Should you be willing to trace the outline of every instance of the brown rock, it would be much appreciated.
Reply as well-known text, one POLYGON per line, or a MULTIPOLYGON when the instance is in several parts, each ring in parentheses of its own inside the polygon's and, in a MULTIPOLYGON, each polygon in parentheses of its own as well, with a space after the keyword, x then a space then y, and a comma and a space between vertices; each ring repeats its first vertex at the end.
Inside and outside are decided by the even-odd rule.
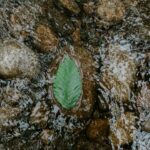
MULTIPOLYGON (((83 48, 79 47, 75 47, 75 50, 73 51, 65 49, 63 53, 59 54, 59 55, 53 62, 50 68, 52 69, 50 71, 52 75, 55 75, 58 68, 58 66, 63 57, 66 53, 75 59, 78 64, 78 65, 81 70, 83 77, 82 75, 83 85, 83 92, 82 96, 75 107, 74 108, 70 110, 66 110, 64 109, 60 106, 59 105, 55 99, 54 100, 55 103, 59 106, 61 110, 64 114, 69 115, 77 116, 77 118, 89 118, 92 112, 95 98, 95 82, 93 78, 93 76, 95 72, 94 61, 89 53, 83 48)), ((53 90, 52 86, 50 89, 50 93, 53 93, 52 88, 53 90)))
POLYGON ((144 110, 150 110, 150 85, 149 85, 145 83, 144 85, 143 83, 141 90, 138 95, 137 100, 137 105, 139 112, 142 112, 144 110))
POLYGON ((70 11, 76 14, 77 14, 81 11, 80 10, 78 6, 74 0, 59 0, 63 6, 64 7, 70 11))
MULTIPOLYGON (((47 4, 49 8, 48 11, 48 19, 52 22, 49 22, 53 29, 57 34, 57 35, 62 36, 64 36, 72 34, 72 33, 74 30, 74 24, 73 24, 71 19, 69 18, 67 17, 69 16, 63 15, 65 14, 61 12, 63 11, 57 11, 59 10, 54 7, 54 3, 52 1, 48 1, 49 3, 47 4)), ((56 4, 57 6, 58 4, 57 0, 56 2, 55 0, 56 4)), ((70 2, 69 3, 70 5, 70 2)))
POLYGON ((147 132, 150 132, 150 118, 149 114, 150 110, 150 84, 146 83, 143 83, 142 88, 141 86, 141 91, 139 92, 136 100, 137 104, 137 108, 140 114, 140 116, 139 116, 141 121, 142 129, 143 130, 147 132))
POLYGON ((41 51, 46 52, 50 52, 56 48, 58 44, 58 40, 53 32, 48 26, 44 25, 39 25, 36 30, 36 39, 35 41, 37 46, 41 51))
POLYGON ((87 4, 86 2, 83 6, 84 11, 88 14, 90 14, 94 13, 95 7, 95 6, 94 2, 88 2, 87 4))
POLYGON ((122 20, 125 13, 125 8, 123 2, 119 0, 108 0, 110 1, 104 0, 99 0, 99 3, 97 7, 97 14, 105 21, 109 22, 116 21, 114 22, 122 20))
POLYGON ((95 142, 87 139, 85 137, 81 137, 77 139, 78 140, 76 145, 75 143, 75 149, 78 150, 85 150, 83 149, 90 150, 111 150, 112 149, 110 143, 106 142, 106 141, 102 143, 95 142))
POLYGON ((144 131, 149 132, 150 132, 150 120, 147 120, 144 125, 144 131))
POLYGON ((54 132, 55 131, 48 129, 44 129, 40 135, 42 142, 47 145, 54 140, 54 135, 55 137, 54 132))
MULTIPOLYGON (((119 46, 114 45, 110 45, 107 50, 106 52, 106 56, 103 62, 103 66, 101 70, 102 74, 101 78, 100 79, 100 84, 101 88, 105 90, 105 92, 109 93, 109 94, 113 99, 117 101, 128 102, 130 99, 131 92, 131 88, 134 86, 134 82, 136 73, 136 65, 133 59, 127 52, 121 51, 121 48, 120 50, 119 46)), ((105 95, 104 97, 106 97, 105 95)))
POLYGON ((30 123, 33 124, 37 125, 38 126, 43 128, 47 126, 48 117, 49 113, 49 111, 45 102, 41 101, 43 102, 38 102, 35 107, 34 107, 30 116, 30 123))
POLYGON ((123 114, 118 118, 116 120, 111 126, 110 131, 110 137, 112 144, 116 147, 120 145, 128 144, 133 141, 133 132, 135 128, 135 115, 134 117, 133 113, 128 112, 124 114, 123 114))
POLYGON ((123 2, 126 8, 127 7, 128 8, 130 6, 135 6, 139 3, 138 2, 137 0, 123 0, 123 2))
POLYGON ((8 122, 14 120, 17 116, 18 118, 18 116, 21 112, 22 111, 18 108, 10 107, 0 107, 0 131, 10 127, 14 126, 14 123, 13 125, 8 123, 8 122))
POLYGON ((81 40, 80 33, 80 29, 78 28, 73 32, 72 36, 73 40, 76 45, 79 45, 81 40))
POLYGON ((97 120, 92 120, 92 121, 88 126, 86 131, 87 137, 91 140, 101 143, 108 138, 109 130, 109 124, 108 120, 104 119, 105 120, 99 119, 95 119, 97 120))
POLYGON ((16 105, 14 104, 18 104, 20 97, 21 99, 22 93, 18 90, 13 88, 7 87, 6 88, 2 88, 2 93, 0 102, 1 101, 3 101, 7 104, 11 106, 16 105))
POLYGON ((14 7, 11 12, 10 16, 10 20, 9 25, 10 23, 9 29, 12 35, 18 39, 21 40, 23 40, 29 36, 32 32, 37 20, 38 20, 38 15, 40 14, 41 10, 41 9, 38 5, 34 3, 34 7, 32 2, 28 2, 30 3, 26 3, 26 5, 19 5, 18 7, 14 7))
POLYGON ((3 42, 1 46, 0 44, 0 76, 2 76, 4 78, 10 78, 24 76, 31 78, 38 74, 39 70, 39 65, 38 58, 34 52, 30 49, 24 45, 16 41, 12 40, 7 40, 9 41, 4 41, 4 44, 3 42))

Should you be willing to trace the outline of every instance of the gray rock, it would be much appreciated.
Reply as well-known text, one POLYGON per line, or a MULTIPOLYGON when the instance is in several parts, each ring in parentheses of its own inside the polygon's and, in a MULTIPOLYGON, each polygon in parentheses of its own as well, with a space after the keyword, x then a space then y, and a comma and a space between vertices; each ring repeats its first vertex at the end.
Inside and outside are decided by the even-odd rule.
POLYGON ((4 144, 0 144, 0 150, 5 150, 4 146, 2 145, 4 144))
POLYGON ((0 102, 5 102, 7 105, 12 106, 13 106, 19 103, 20 98, 21 100, 22 94, 19 90, 18 90, 14 88, 8 87, 4 87, 6 88, 1 88, 2 92, 0 93, 2 93, 0 98, 0 102))
POLYGON ((136 78, 136 64, 133 57, 127 52, 126 51, 122 51, 120 46, 116 44, 115 45, 111 45, 111 43, 106 50, 106 56, 103 60, 103 66, 101 70, 102 74, 102 76, 100 80, 100 87, 103 87, 101 88, 106 90, 105 91, 103 95, 103 97, 106 97, 106 101, 108 101, 108 99, 107 95, 111 96, 114 100, 118 101, 127 102, 130 100, 131 90, 133 86, 133 84, 136 78))
POLYGON ((135 140, 134 141, 132 145, 132 150, 149 150, 150 146, 150 133, 145 132, 143 131, 144 132, 136 131, 134 137, 135 140))
POLYGON ((9 107, 4 107, 0 108, 0 131, 5 131, 3 130, 13 127, 11 126, 16 126, 15 120, 14 119, 19 116, 20 112, 21 114, 21 109, 17 108, 10 107, 8 106, 9 107))
POLYGON ((37 125, 41 127, 46 127, 48 119, 48 116, 50 111, 49 111, 47 106, 45 102, 38 102, 35 107, 34 107, 30 116, 30 123, 33 124, 37 125))
POLYGON ((129 112, 125 112, 127 113, 123 114, 115 120, 113 120, 111 125, 110 126, 110 133, 109 137, 111 141, 115 148, 116 147, 117 147, 121 145, 128 144, 133 141, 134 136, 135 124, 135 118, 136 118, 133 113, 129 112))
POLYGON ((38 59, 35 53, 27 47, 24 45, 15 41, 11 40, 7 41, 5 41, 1 44, 0 45, 0 76, 4 78, 9 78, 18 77, 22 75, 26 77, 30 77, 31 78, 35 76, 38 73, 39 69, 39 64, 38 59))

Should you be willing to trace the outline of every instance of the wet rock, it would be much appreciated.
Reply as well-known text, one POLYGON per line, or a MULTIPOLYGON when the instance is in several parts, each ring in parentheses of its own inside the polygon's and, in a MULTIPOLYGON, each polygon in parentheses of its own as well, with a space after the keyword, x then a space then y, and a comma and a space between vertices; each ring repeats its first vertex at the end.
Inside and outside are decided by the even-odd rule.
POLYGON ((2 9, 0 9, 0 21, 1 19, 0 24, 0 39, 3 39, 8 37, 7 27, 5 21, 5 15, 2 9))
POLYGON ((0 144, 0 148, 1 150, 5 150, 4 146, 2 145, 4 144, 0 144))
POLYGON ((114 21, 118 21, 122 19, 124 15, 125 11, 125 8, 123 2, 119 0, 110 0, 109 2, 106 0, 100 0, 98 5, 97 8, 97 14, 105 21, 111 22, 114 21))
POLYGON ((55 103, 57 102, 53 102, 51 109, 51 112, 49 116, 49 125, 56 131, 57 131, 58 136, 59 134, 61 137, 63 133, 63 136, 69 136, 70 134, 74 137, 80 133, 84 128, 85 130, 85 127, 88 123, 88 121, 79 120, 74 113, 73 115, 66 112, 62 111, 62 108, 57 104, 55 103))
POLYGON ((102 94, 106 101, 107 103, 108 101, 108 96, 111 96, 114 100, 123 102, 127 102, 130 100, 131 94, 131 90, 134 85, 134 83, 136 75, 136 65, 133 58, 130 56, 128 52, 122 51, 121 50, 119 46, 113 45, 109 45, 108 49, 106 51, 106 56, 103 61, 103 65, 101 69, 101 73, 100 84, 102 90, 102 94))
POLYGON ((8 105, 13 106, 17 104, 18 104, 20 97, 21 99, 22 93, 18 90, 13 88, 7 87, 6 88, 2 88, 1 100, 0 103, 3 101, 4 102, 8 105))
POLYGON ((73 41, 76 45, 79 45, 81 40, 80 33, 80 29, 78 28, 72 33, 72 37, 73 41))
POLYGON ((95 5, 94 2, 87 2, 89 3, 84 3, 83 8, 86 13, 86 14, 90 14, 94 13, 95 9, 95 5))
POLYGON ((20 116, 18 115, 21 113, 21 109, 13 107, 8 107, 10 106, 6 107, 0 107, 0 131, 4 130, 5 129, 11 128, 12 126, 16 126, 16 125, 15 121, 14 123, 12 122, 11 124, 11 121, 14 121, 15 118, 20 116))
POLYGON ((140 114, 139 117, 141 122, 142 130, 148 132, 150 132, 150 112, 149 114, 150 110, 150 85, 144 82, 141 88, 141 91, 140 91, 136 100, 137 104, 137 108, 140 114))
POLYGON ((49 129, 44 129, 40 135, 42 142, 47 145, 52 142, 53 142, 54 138, 55 134, 54 136, 54 131, 49 129))
POLYGON ((99 2, 97 6, 96 12, 98 16, 101 20, 97 20, 99 21, 97 22, 98 26, 102 26, 106 28, 107 27, 118 22, 122 20, 125 14, 126 10, 124 3, 120 0, 110 0, 109 2, 106 0, 99 0, 99 2))
MULTIPOLYGON (((63 57, 66 53, 70 56, 74 58, 78 64, 77 64, 82 73, 81 76, 82 76, 83 92, 82 96, 75 107, 69 110, 66 110, 64 109, 60 106, 59 105, 55 99, 54 97, 53 100, 56 105, 57 104, 61 111, 62 112, 66 115, 71 116, 75 116, 79 119, 84 119, 89 118, 92 112, 94 103, 95 101, 95 91, 94 93, 95 86, 95 82, 93 76, 96 72, 95 73, 94 61, 90 54, 83 48, 81 47, 75 47, 73 51, 69 49, 64 49, 63 53, 59 54, 59 56, 55 59, 50 67, 51 68, 50 71, 53 77, 55 75, 59 65, 63 57)), ((53 93, 53 87, 50 87, 50 89, 49 93, 53 93)))
POLYGON ((144 35, 146 39, 147 38, 149 42, 150 37, 150 33, 149 18, 149 8, 150 10, 149 4, 149 0, 144 0, 146 1, 142 1, 142 4, 140 1, 137 5, 137 7, 140 14, 142 14, 141 18, 142 18, 143 23, 143 27, 139 29, 141 29, 146 33, 141 33, 141 37, 142 36, 144 36, 142 34, 146 34, 144 35))
POLYGON ((55 50, 58 44, 58 40, 53 32, 48 26, 44 25, 39 25, 36 29, 36 33, 34 34, 36 34, 35 38, 36 38, 35 42, 37 46, 41 51, 46 52, 50 52, 54 50, 54 48, 55 50))
POLYGON ((142 131, 144 132, 136 131, 135 134, 135 138, 133 139, 135 139, 132 145, 133 149, 134 150, 138 149, 141 150, 146 150, 150 148, 150 133, 149 133, 142 131))
MULTIPOLYGON (((148 89, 148 85, 149 84, 145 85, 148 80, 149 82, 150 76, 150 53, 146 53, 143 58, 143 59, 140 63, 138 73, 138 75, 141 81, 142 80, 146 83, 141 83, 144 84, 140 86, 142 86, 141 89, 142 87, 143 91, 146 86, 148 90, 149 88, 148 89)), ((138 97, 140 97, 140 94, 142 94, 141 92, 138 97)), ((139 101, 138 99, 137 101, 139 101)))
POLYGON ((51 25, 54 32, 58 34, 56 35, 63 36, 70 35, 74 30, 74 26, 72 22, 71 18, 69 18, 62 13, 62 11, 59 11, 55 8, 53 3, 51 2, 53 1, 49 1, 48 5, 47 3, 48 7, 48 20, 50 25, 51 25))
POLYGON ((16 38, 23 41, 29 36, 32 35, 33 29, 35 25, 38 20, 38 17, 42 11, 41 12, 41 8, 38 4, 30 2, 23 2, 22 5, 13 8, 10 15, 10 19, 9 26, 8 25, 11 35, 12 35, 16 38))
POLYGON ((144 131, 149 132, 150 132, 150 120, 149 120, 145 122, 144 127, 144 131))
POLYGON ((137 100, 137 105, 139 112, 143 113, 142 112, 142 111, 147 110, 147 111, 150 110, 150 85, 145 83, 142 85, 142 86, 141 90, 138 95, 137 100))
MULTIPOLYGON (((7 86, 8 87, 5 87, 1 88, 0 93, 1 91, 0 102, 1 107, 8 107, 6 106, 14 107, 18 107, 23 110, 27 110, 29 107, 30 106, 33 104, 33 99, 28 95, 22 91, 17 89, 19 89, 19 88, 7 86)), ((28 114, 30 112, 25 111, 24 113, 28 114)), ((22 80, 21 78, 20 80, 22 80)))
POLYGON ((112 149, 110 143, 106 142, 106 141, 102 143, 94 142, 85 138, 86 137, 80 137, 80 139, 79 137, 76 145, 75 143, 75 149, 78 150, 82 150, 86 148, 86 150, 94 150, 92 149, 97 150, 111 150, 112 149))
MULTIPOLYGON (((146 56, 146 76, 147 80, 149 80, 150 82, 150 54, 149 52, 146 56)), ((150 85, 149 84, 149 86, 150 86, 150 85)))
POLYGON ((123 0, 123 2, 126 8, 127 7, 132 6, 136 6, 138 3, 138 1, 136 0, 123 0))
POLYGON ((59 0, 60 2, 63 6, 64 7, 70 11, 75 14, 78 14, 80 11, 80 9, 76 2, 73 0, 59 0))
POLYGON ((103 143, 105 139, 106 140, 108 138, 109 130, 109 124, 108 120, 104 119, 105 120, 99 119, 95 119, 97 120, 92 120, 92 121, 88 126, 86 131, 87 137, 91 140, 101 143, 103 143))
POLYGON ((31 78, 35 76, 39 71, 39 64, 38 59, 35 53, 27 47, 25 45, 21 44, 18 42, 11 40, 7 40, 9 41, 4 41, 0 46, 0 76, 4 78, 11 78, 15 77, 24 76, 31 78))
POLYGON ((133 113, 129 112, 128 112, 124 114, 123 114, 114 121, 111 126, 110 130, 110 134, 109 136, 113 145, 115 146, 113 147, 118 147, 120 145, 128 144, 133 141, 133 132, 135 129, 135 117, 133 113))
POLYGON ((30 122, 29 120, 30 124, 34 124, 38 126, 43 128, 47 126, 48 117, 49 113, 49 110, 46 103, 42 101, 43 102, 38 102, 32 110, 30 117, 30 122))
POLYGON ((103 40, 102 34, 99 32, 101 31, 96 29, 97 27, 96 23, 92 17, 87 15, 86 15, 82 18, 81 19, 81 30, 80 28, 81 34, 81 40, 85 43, 87 44, 85 45, 91 45, 95 48, 100 46, 100 45, 103 40))

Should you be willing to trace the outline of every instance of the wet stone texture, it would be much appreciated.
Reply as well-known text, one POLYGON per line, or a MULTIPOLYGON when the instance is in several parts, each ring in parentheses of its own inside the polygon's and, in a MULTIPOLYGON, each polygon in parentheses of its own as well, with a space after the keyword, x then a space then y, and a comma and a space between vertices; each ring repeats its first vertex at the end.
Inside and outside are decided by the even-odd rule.
POLYGON ((145 131, 150 132, 150 113, 149 115, 150 107, 150 86, 145 83, 144 82, 141 88, 141 92, 140 90, 138 97, 137 98, 137 102, 138 110, 140 114, 140 120, 142 125, 142 129, 145 131))
POLYGON ((43 102, 38 102, 34 108, 33 109, 30 116, 30 124, 37 124, 35 125, 39 126, 43 128, 47 126, 48 116, 49 112, 47 107, 45 103, 43 102))
POLYGON ((114 147, 119 147, 119 145, 122 145, 131 143, 133 140, 133 131, 135 127, 134 128, 135 124, 135 117, 132 113, 128 112, 123 116, 123 115, 116 119, 116 122, 112 123, 112 125, 110 129, 110 135, 109 135, 111 140, 114 147))
POLYGON ((18 117, 21 112, 21 110, 17 108, 9 107, 4 107, 0 109, 0 117, 1 119, 0 124, 0 128, 1 132, 7 129, 8 126, 8 129, 16 125, 15 121, 14 123, 11 123, 11 121, 12 121, 17 117, 18 117))
POLYGON ((4 78, 10 78, 17 77, 21 75, 26 76, 31 78, 35 76, 39 71, 39 65, 38 58, 34 52, 27 47, 19 43, 14 41, 8 40, 9 41, 5 41, 1 44, 0 51, 0 76, 4 78))
POLYGON ((88 126, 86 131, 87 137, 91 140, 98 142, 99 143, 103 143, 106 139, 107 141, 109 130, 109 125, 108 120, 104 119, 103 120, 101 119, 95 119, 97 120, 93 120, 88 126))
POLYGON ((63 7, 76 14, 78 14, 80 11, 79 7, 75 1, 74 0, 68 1, 70 0, 59 0, 60 2, 63 6, 63 7))
POLYGON ((109 2, 105 0, 100 0, 98 6, 97 10, 97 14, 103 19, 106 21, 110 22, 113 21, 118 21, 122 19, 124 15, 125 11, 125 5, 119 0, 110 0, 109 2))
POLYGON ((45 52, 49 52, 54 50, 54 48, 55 50, 58 44, 58 40, 53 32, 48 26, 44 25, 39 25, 36 30, 35 37, 36 38, 38 39, 35 39, 35 45, 37 45, 37 49, 38 47, 41 51, 45 52))
POLYGON ((150 150, 150 27, 149 23, 150 17, 150 0, 40 0, 0 0, 0 150, 48 150, 117 150, 150 150), (68 110, 63 108, 55 98, 53 86, 56 73, 64 55, 66 54, 73 58, 79 70, 82 81, 82 93, 74 108, 68 110))
MULTIPOLYGON (((132 89, 134 85, 134 81, 136 76, 136 65, 134 59, 129 53, 122 51, 120 46, 118 45, 109 45, 107 49, 106 47, 106 58, 104 58, 103 65, 101 69, 100 84, 101 88, 105 91, 109 92, 109 94, 108 96, 115 100, 118 101, 125 102, 130 101, 132 89)), ((106 92, 104 92, 104 98, 105 97, 106 92)), ((109 98, 107 97, 106 102, 109 98)))

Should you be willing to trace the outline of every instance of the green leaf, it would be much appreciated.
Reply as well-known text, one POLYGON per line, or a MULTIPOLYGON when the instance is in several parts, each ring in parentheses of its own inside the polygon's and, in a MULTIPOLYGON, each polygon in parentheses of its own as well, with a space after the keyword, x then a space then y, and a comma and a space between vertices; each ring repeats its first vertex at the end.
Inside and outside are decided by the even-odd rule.
POLYGON ((53 90, 54 92, 54 96, 58 102, 62 105, 62 107, 66 109, 70 109, 74 107, 76 107, 75 106, 81 95, 82 91, 82 82, 80 72, 78 67, 76 64, 75 60, 71 58, 67 55, 64 55, 64 57, 58 68, 55 79, 54 80, 53 90))

